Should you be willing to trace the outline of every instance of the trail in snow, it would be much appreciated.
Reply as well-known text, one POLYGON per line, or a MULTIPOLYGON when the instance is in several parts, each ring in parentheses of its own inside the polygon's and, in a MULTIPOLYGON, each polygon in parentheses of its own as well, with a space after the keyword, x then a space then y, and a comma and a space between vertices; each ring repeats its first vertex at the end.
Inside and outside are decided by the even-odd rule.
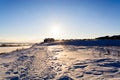
POLYGON ((8 54, 1 54, 0 57, 0 80, 114 80, 119 80, 120 78, 120 47, 106 47, 90 46, 92 47, 86 46, 82 46, 54 45, 48 45, 50 46, 42 45, 35 45, 30 48, 22 50, 12 52, 8 54))

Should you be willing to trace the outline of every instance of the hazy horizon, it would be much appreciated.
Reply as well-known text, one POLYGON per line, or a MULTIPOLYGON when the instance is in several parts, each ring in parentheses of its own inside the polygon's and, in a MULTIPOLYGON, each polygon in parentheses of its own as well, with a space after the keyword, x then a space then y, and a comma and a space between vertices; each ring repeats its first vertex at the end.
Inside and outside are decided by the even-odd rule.
POLYGON ((48 38, 50 37, 60 39, 75 39, 92 38, 109 35, 110 36, 115 35, 119 35, 120 33, 120 8, 119 10, 120 4, 120 0, 0 0, 0 42, 39 42, 43 40, 44 38, 48 38))

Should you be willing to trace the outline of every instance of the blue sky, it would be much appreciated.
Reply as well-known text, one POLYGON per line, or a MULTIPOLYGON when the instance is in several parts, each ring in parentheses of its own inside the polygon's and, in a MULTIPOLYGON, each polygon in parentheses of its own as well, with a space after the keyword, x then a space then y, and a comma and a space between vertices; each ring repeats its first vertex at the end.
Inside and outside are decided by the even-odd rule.
POLYGON ((63 39, 67 39, 74 38, 72 39, 81 38, 92 38, 100 36, 112 35, 116 35, 120 34, 120 0, 0 0, 0 41, 9 41, 7 42, 16 41, 18 42, 23 41, 25 42, 30 41, 40 41, 45 38, 48 37, 52 37, 60 39, 65 38, 63 39), (56 28, 55 30, 53 29, 56 28))

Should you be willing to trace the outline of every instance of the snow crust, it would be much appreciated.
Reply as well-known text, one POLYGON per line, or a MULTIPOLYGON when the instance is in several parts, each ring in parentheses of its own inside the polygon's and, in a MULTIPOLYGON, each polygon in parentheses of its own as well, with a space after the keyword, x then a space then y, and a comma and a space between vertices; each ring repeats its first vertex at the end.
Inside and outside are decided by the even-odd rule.
POLYGON ((27 49, 22 50, 14 51, 10 53, 4 54, 0 54, 0 80, 120 80, 120 47, 118 46, 106 46, 108 47, 102 46, 103 47, 97 46, 81 46, 63 45, 35 45, 27 49))

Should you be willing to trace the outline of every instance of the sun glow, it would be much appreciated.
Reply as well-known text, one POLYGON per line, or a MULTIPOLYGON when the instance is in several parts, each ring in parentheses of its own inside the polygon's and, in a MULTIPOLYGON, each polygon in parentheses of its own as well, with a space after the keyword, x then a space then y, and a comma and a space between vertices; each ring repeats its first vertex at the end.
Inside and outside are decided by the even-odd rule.
POLYGON ((52 29, 52 33, 57 33, 57 35, 60 31, 61 30, 57 27, 53 27, 52 29))
POLYGON ((51 28, 51 36, 55 38, 60 38, 58 37, 62 34, 61 33, 60 27, 56 26, 55 26, 51 28))

